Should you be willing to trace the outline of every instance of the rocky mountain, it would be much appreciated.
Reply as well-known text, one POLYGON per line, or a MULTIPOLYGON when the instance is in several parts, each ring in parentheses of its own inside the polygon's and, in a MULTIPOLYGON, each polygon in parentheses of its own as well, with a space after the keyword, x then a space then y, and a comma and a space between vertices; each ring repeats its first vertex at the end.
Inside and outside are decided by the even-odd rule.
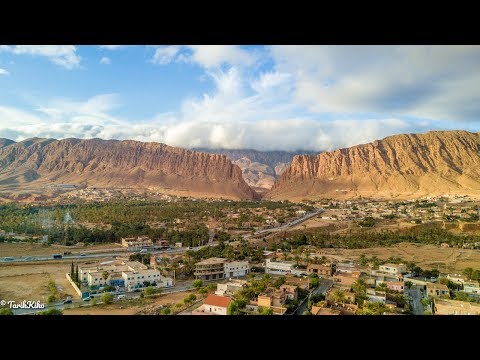
POLYGON ((21 188, 36 188, 57 184, 80 184, 91 187, 158 189, 173 192, 179 192, 180 195, 225 197, 240 199, 253 199, 259 197, 243 180, 241 170, 224 155, 202 153, 168 146, 162 143, 92 139, 82 140, 73 138, 60 140, 32 138, 17 143, 6 139, 0 139, 0 190, 15 190, 21 188))
POLYGON ((315 154, 314 152, 308 151, 287 152, 285 151, 259 151, 251 149, 211 149, 199 148, 195 150, 211 153, 225 155, 241 168, 243 177, 247 184, 260 193, 264 193, 270 190, 276 180, 290 164, 294 156, 298 154, 315 154))
POLYGON ((303 155, 295 156, 290 167, 282 174, 266 197, 276 199, 287 199, 370 196, 387 197, 414 197, 428 195, 453 193, 476 195, 480 195, 480 133, 473 133, 465 131, 432 131, 422 134, 408 134, 391 136, 369 143, 319 154, 315 156, 303 155))

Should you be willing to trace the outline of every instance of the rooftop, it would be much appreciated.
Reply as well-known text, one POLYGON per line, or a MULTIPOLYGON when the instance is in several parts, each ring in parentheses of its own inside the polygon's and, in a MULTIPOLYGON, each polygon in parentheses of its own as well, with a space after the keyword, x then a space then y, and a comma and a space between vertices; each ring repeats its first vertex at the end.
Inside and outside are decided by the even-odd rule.
POLYGON ((214 306, 227 308, 231 301, 231 298, 227 297, 220 296, 212 294, 211 294, 209 295, 208 295, 204 302, 204 304, 214 306))
POLYGON ((226 261, 226 259, 224 258, 210 258, 196 263, 196 265, 207 265, 216 264, 225 263, 226 261))

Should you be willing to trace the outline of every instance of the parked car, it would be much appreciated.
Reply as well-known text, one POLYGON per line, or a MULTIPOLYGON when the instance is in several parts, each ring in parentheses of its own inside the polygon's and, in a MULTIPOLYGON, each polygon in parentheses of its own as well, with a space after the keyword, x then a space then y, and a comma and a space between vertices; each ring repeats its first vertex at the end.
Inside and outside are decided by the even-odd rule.
POLYGON ((90 295, 89 297, 83 298, 83 301, 90 301, 91 299, 90 295))
POLYGON ((80 256, 86 256, 86 254, 84 253, 80 253, 80 256))
POLYGON ((66 298, 63 302, 63 304, 68 304, 73 302, 72 299, 67 298, 67 300, 66 298))
POLYGON ((125 299, 126 297, 126 295, 125 294, 121 294, 117 296, 117 299, 125 299))

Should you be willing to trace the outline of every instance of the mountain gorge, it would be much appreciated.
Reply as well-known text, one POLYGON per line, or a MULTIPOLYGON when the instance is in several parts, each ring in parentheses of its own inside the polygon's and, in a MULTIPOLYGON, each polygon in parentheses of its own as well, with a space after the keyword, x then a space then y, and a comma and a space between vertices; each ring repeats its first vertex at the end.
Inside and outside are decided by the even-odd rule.
POLYGON ((227 156, 232 162, 241 168, 243 177, 247 184, 257 192, 261 194, 265 193, 270 190, 276 180, 290 164, 294 156, 298 154, 307 154, 312 155, 316 152, 308 151, 298 151, 294 152, 278 151, 259 151, 251 149, 212 149, 198 148, 194 150, 216 154, 222 154, 227 156))
POLYGON ((396 197, 414 197, 439 194, 456 193, 480 195, 480 134, 465 131, 433 131, 423 134, 407 134, 390 136, 370 143, 318 154, 314 156, 308 155, 296 155, 291 164, 275 183, 271 191, 266 194, 266 198, 277 199, 291 199, 333 197, 375 196, 391 198, 396 197))

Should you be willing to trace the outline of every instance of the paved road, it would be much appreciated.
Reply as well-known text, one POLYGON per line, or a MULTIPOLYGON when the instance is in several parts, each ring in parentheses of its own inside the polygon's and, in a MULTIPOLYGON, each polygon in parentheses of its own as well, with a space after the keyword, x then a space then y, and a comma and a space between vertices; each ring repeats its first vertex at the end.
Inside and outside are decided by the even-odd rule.
POLYGON ((421 302, 422 297, 422 293, 420 292, 420 288, 416 286, 412 286, 410 289, 406 289, 407 294, 411 297, 412 311, 414 315, 423 315, 424 313, 424 308, 421 302))
POLYGON ((318 287, 312 291, 311 295, 301 303, 297 309, 294 314, 297 315, 301 315, 307 310, 308 300, 310 296, 314 295, 321 294, 325 296, 327 291, 331 288, 333 284, 332 280, 320 278, 320 283, 318 287))
POLYGON ((307 213, 303 216, 295 220, 288 223, 267 229, 265 229, 254 232, 254 234, 246 234, 242 236, 246 239, 247 239, 253 236, 263 235, 268 234, 275 232, 283 231, 289 228, 297 225, 319 214, 325 210, 321 209, 318 209, 310 213, 307 213))

